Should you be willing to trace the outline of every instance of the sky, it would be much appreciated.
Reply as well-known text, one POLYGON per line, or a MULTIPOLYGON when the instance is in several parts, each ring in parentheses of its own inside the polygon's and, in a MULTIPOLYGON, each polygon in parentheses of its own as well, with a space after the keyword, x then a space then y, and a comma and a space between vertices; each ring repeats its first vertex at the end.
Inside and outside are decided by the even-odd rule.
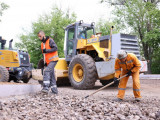
POLYGON ((0 25, 0 36, 5 39, 7 40, 7 45, 9 40, 13 39, 15 41, 12 43, 18 42, 20 41, 19 36, 21 34, 26 30, 28 31, 32 28, 31 27, 32 22, 34 22, 38 20, 39 16, 44 14, 46 13, 50 13, 50 12, 54 5, 56 5, 64 11, 67 9, 70 9, 70 11, 75 13, 77 16, 77 21, 82 20, 87 23, 96 22, 100 19, 98 18, 102 18, 106 20, 110 20, 111 18, 111 7, 106 5, 107 4, 100 4, 100 0, 1 0, 1 2, 3 2, 9 5, 9 7, 4 13, 2 17, 0 17, 1 20, 0 25))

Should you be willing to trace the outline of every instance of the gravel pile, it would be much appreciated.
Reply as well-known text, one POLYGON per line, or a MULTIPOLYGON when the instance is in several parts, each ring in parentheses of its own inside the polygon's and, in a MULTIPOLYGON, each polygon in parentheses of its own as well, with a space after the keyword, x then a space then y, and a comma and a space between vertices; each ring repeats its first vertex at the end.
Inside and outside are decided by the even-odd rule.
POLYGON ((153 98, 143 99, 143 101, 138 103, 133 101, 125 102, 113 102, 111 98, 98 100, 93 98, 83 99, 82 97, 70 95, 60 96, 51 95, 51 94, 48 95, 40 93, 36 94, 26 95, 26 96, 18 98, 14 97, 13 98, 4 100, 5 99, 0 100, 0 120, 54 120, 160 120, 160 100, 153 98))

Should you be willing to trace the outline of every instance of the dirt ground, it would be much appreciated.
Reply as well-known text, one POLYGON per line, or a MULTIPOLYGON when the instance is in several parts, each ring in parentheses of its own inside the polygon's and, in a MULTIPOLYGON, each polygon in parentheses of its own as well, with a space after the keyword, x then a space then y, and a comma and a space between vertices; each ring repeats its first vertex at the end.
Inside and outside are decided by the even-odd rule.
MULTIPOLYGON (((141 87, 141 95, 144 100, 145 98, 146 97, 155 97, 160 99, 160 78, 158 79, 140 79, 141 87)), ((74 95, 82 97, 89 95, 100 88, 103 87, 101 83, 100 83, 98 79, 97 81, 94 88, 90 90, 76 90, 72 88, 74 87, 68 86, 62 86, 58 87, 59 95, 65 95, 69 94, 70 95, 74 95)), ((118 91, 117 87, 108 87, 98 92, 92 96, 89 97, 99 99, 101 98, 116 97, 118 91)), ((127 87, 125 94, 125 99, 127 99, 127 97, 131 97, 134 98, 133 93, 132 83, 132 79, 131 78, 128 80, 127 87)), ((17 84, 15 85, 21 84, 25 84, 23 83, 19 83, 9 82, 11 83, 5 82, 1 82, 0 85, 7 84, 17 84)), ((28 84, 39 84, 37 80, 31 79, 28 84)))
MULTIPOLYGON (((141 87, 141 93, 142 99, 145 99, 145 97, 155 97, 160 99, 160 92, 159 94, 160 88, 160 79, 140 79, 141 87)), ((74 87, 68 86, 62 86, 58 87, 59 95, 75 95, 80 97, 84 97, 91 94, 92 93, 98 89, 104 86, 100 83, 98 79, 97 81, 94 88, 90 90, 76 90, 72 88, 74 87)), ((105 98, 112 98, 116 97, 118 91, 117 87, 108 87, 98 92, 92 96, 90 96, 90 98, 94 98, 98 99, 105 98)), ((132 79, 131 78, 128 80, 127 87, 125 94, 125 99, 129 99, 126 97, 129 97, 134 98, 133 93, 132 83, 132 79)), ((15 85, 21 84, 25 84, 23 83, 6 82, 0 82, 0 85, 7 84, 17 84, 15 85)), ((39 84, 37 80, 31 79, 28 84, 39 84)))
MULTIPOLYGON (((141 95, 144 100, 145 98, 146 97, 155 97, 160 98, 160 79, 151 79, 153 80, 147 79, 142 79, 141 81, 140 79, 141 85, 141 95)), ((65 87, 58 87, 58 90, 61 92, 59 93, 63 95, 67 94, 71 94, 83 97, 90 94, 100 88, 103 87, 99 81, 97 81, 95 87, 91 90, 76 90, 69 86, 65 87)), ((97 93, 92 96, 91 97, 99 99, 102 98, 112 97, 116 97, 118 91, 117 87, 109 87, 97 93)), ((127 96, 133 97, 134 99, 133 92, 132 83, 132 79, 129 79, 128 84, 127 82, 127 87, 125 95, 126 100, 127 98, 127 96)))

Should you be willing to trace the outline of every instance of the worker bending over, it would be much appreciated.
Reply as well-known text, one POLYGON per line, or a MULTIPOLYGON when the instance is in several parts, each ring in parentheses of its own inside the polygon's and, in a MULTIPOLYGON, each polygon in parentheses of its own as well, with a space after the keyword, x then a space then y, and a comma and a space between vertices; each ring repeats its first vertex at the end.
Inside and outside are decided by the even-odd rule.
POLYGON ((119 83, 118 90, 117 100, 116 98, 115 101, 122 101, 124 97, 127 83, 130 75, 132 76, 133 82, 133 91, 135 99, 135 101, 138 101, 139 102, 141 97, 140 92, 140 85, 139 74, 139 70, 141 66, 141 65, 138 59, 135 55, 131 53, 127 53, 127 52, 123 50, 119 50, 121 51, 118 51, 116 60, 115 61, 115 75, 114 82, 118 82, 118 80, 117 79, 121 76, 119 75, 124 76, 126 73, 127 75, 127 76, 121 79, 119 83))
POLYGON ((49 88, 51 88, 51 92, 55 94, 59 94, 58 93, 56 82, 54 70, 55 65, 56 66, 58 59, 59 59, 57 50, 57 46, 53 39, 47 36, 44 35, 46 34, 42 31, 39 31, 38 34, 38 38, 42 41, 41 45, 41 49, 44 56, 44 61, 45 61, 44 65, 47 66, 44 70, 43 77, 43 87, 42 92, 46 92, 47 93, 49 92, 49 88))

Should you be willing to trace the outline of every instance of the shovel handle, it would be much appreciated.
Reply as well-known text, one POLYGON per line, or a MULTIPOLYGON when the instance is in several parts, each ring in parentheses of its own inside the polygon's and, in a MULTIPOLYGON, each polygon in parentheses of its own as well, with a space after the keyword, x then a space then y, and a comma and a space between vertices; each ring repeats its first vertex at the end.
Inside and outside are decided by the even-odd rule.
MULTIPOLYGON (((89 98, 87 97, 91 96, 96 93, 109 86, 113 84, 114 82, 114 81, 110 83, 97 90, 89 95, 88 95, 84 98, 89 98)), ((127 76, 127 74, 125 74, 125 75, 117 79, 118 80, 119 80, 127 76)))

